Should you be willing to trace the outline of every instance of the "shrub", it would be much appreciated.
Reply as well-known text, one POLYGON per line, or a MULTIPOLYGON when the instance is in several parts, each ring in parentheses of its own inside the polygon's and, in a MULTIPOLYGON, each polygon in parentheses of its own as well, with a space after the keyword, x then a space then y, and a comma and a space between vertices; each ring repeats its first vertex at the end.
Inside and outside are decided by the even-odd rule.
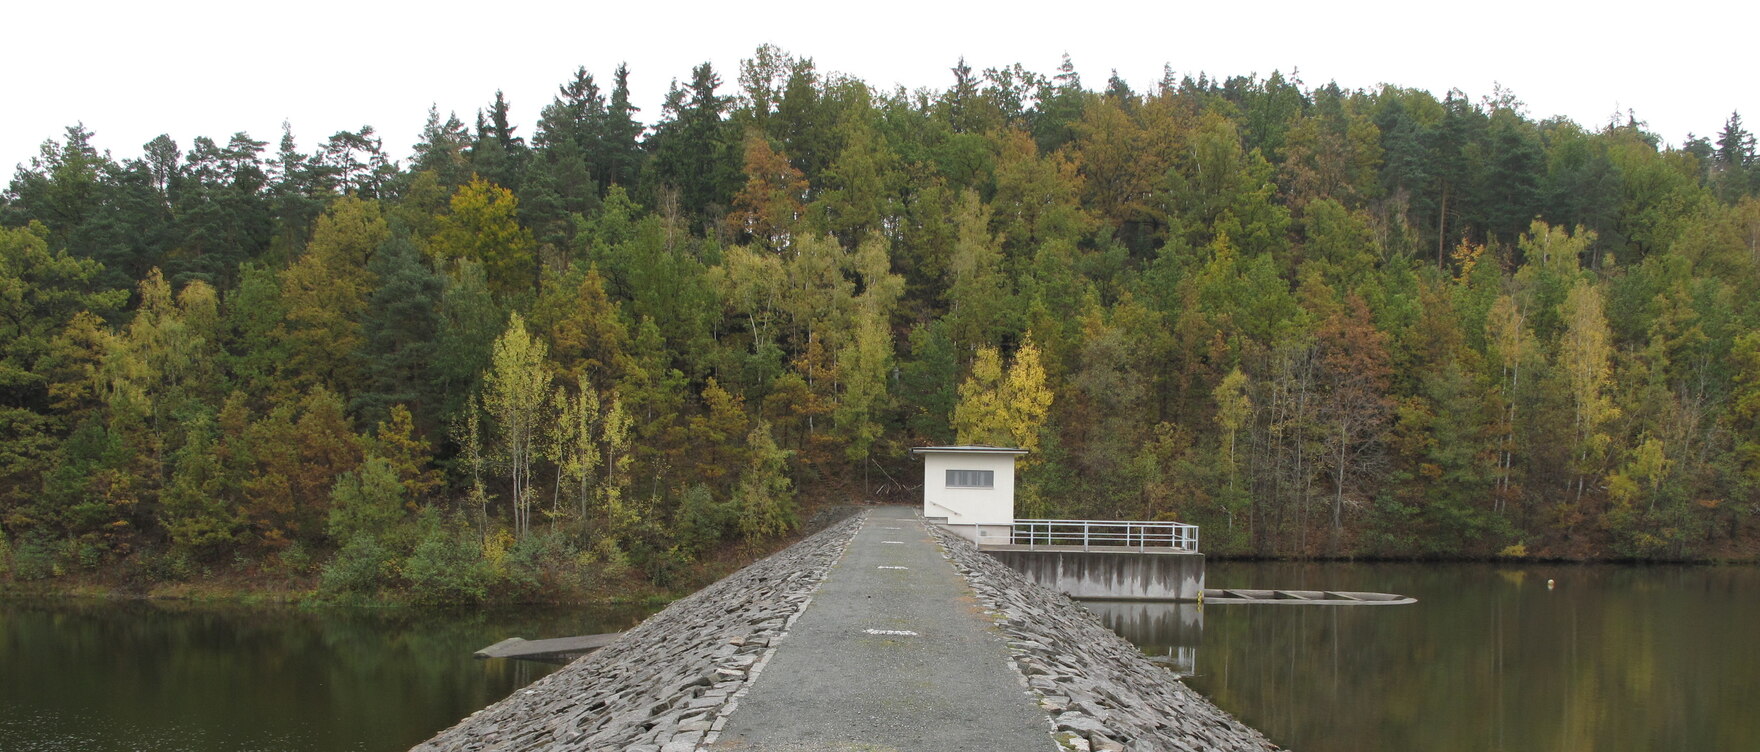
POLYGON ((334 540, 345 541, 360 535, 369 535, 381 540, 404 514, 404 489, 390 463, 381 458, 370 458, 355 471, 343 474, 336 479, 331 491, 332 507, 327 520, 327 532, 334 540))
POLYGON ((517 542, 507 554, 501 574, 504 584, 513 591, 510 595, 515 599, 523 599, 538 595, 547 590, 553 591, 569 588, 575 584, 572 580, 578 580, 576 556, 577 550, 562 534, 546 532, 532 534, 517 542))
POLYGON ((87 571, 94 571, 101 565, 103 552, 100 547, 88 541, 71 539, 63 542, 60 559, 65 565, 63 569, 70 566, 87 571))
POLYGON ((138 555, 138 573, 149 583, 181 582, 190 578, 195 574, 196 567, 189 553, 180 549, 162 553, 147 551, 138 555))
POLYGON ((699 554, 720 542, 726 535, 731 525, 731 511, 727 504, 716 502, 711 491, 706 485, 699 483, 690 487, 682 496, 676 516, 677 542, 690 554, 699 554))
POLYGON ((643 573, 654 586, 661 588, 669 588, 679 582, 689 570, 693 558, 675 545, 661 549, 659 546, 645 547, 640 551, 643 573))
POLYGON ((13 548, 10 567, 15 580, 28 581, 46 579, 56 575, 54 558, 50 548, 37 541, 27 540, 21 542, 13 548))
POLYGON ((291 574, 304 574, 311 571, 313 563, 313 558, 310 551, 302 541, 295 540, 288 545, 278 553, 277 558, 281 568, 291 574))
POLYGON ((481 549, 467 532, 449 530, 443 525, 433 525, 404 564, 403 575, 408 582, 410 595, 415 602, 427 605, 464 605, 480 603, 487 598, 489 582, 493 579, 491 569, 482 557, 481 549))
POLYGON ((331 595, 371 595, 377 592, 382 583, 388 557, 386 553, 370 535, 358 535, 342 548, 332 560, 323 567, 320 579, 320 592, 331 595))
POLYGON ((582 552, 575 558, 582 584, 589 588, 596 588, 628 578, 631 574, 632 568, 629 555, 618 545, 615 539, 608 536, 599 539, 591 550, 582 552))

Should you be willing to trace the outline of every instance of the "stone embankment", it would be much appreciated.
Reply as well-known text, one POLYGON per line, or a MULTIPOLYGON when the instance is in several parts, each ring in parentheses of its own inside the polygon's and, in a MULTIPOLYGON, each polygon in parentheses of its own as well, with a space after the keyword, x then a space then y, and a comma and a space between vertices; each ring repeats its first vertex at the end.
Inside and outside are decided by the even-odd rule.
POLYGON ((1256 730, 1246 726, 1186 686, 1065 596, 1044 588, 978 550, 970 542, 932 527, 957 571, 962 573, 1005 635, 1014 660, 1032 694, 1051 717, 1056 740, 1068 749, 1103 751, 1166 750, 1184 752, 1280 750, 1256 730))
MULTIPOLYGON (((629 752, 689 752, 720 732, 861 527, 864 515, 857 515, 672 604, 614 642, 471 716, 414 749, 421 751, 625 750, 629 752)), ((1086 750, 1262 752, 1279 748, 1187 687, 1066 597, 1035 584, 961 539, 931 527, 954 569, 962 575, 994 620, 1027 693, 1047 714, 1052 738, 1066 749, 1086 750)), ((923 603, 921 608, 945 608, 944 603, 923 603)))
POLYGON ((668 606, 609 646, 587 656, 480 711, 413 749, 422 751, 623 750, 630 752, 694 750, 708 731, 719 729, 800 613, 859 528, 862 516, 856 515, 668 606))

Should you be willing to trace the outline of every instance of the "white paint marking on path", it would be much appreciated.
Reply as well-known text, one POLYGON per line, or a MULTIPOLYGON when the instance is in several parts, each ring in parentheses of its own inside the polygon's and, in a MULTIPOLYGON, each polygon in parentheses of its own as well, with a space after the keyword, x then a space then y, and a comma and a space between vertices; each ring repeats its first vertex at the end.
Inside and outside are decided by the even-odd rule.
POLYGON ((898 527, 894 526, 895 527, 883 527, 880 529, 889 530, 899 530, 902 528, 898 527))
POLYGON ((902 566, 894 566, 882 565, 877 567, 878 569, 887 570, 908 570, 908 567, 902 566))
POLYGON ((901 544, 905 543, 904 541, 886 540, 881 543, 888 544, 901 544))
POLYGON ((883 630, 870 628, 864 630, 865 633, 875 635, 915 636, 919 636, 918 632, 907 630, 883 630))

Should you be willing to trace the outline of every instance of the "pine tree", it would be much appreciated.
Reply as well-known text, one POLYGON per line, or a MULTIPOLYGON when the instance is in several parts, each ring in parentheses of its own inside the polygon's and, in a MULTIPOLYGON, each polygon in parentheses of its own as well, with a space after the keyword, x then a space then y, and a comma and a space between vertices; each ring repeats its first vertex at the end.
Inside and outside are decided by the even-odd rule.
POLYGON ((367 422, 385 420, 396 408, 414 412, 426 427, 438 426, 441 397, 435 366, 442 324, 441 303, 445 288, 444 279, 426 267, 410 239, 396 234, 383 244, 368 269, 379 282, 368 298, 360 318, 359 347, 351 356, 361 382, 350 407, 367 422))

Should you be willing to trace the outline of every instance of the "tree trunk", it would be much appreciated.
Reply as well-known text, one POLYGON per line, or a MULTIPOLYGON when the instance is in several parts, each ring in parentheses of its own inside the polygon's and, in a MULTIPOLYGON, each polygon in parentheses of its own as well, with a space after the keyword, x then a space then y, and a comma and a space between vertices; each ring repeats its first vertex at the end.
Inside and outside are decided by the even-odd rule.
POLYGON ((1438 243, 1437 260, 1439 269, 1444 269, 1445 231, 1448 199, 1449 193, 1449 184, 1445 179, 1442 183, 1442 192, 1438 216, 1438 243))

